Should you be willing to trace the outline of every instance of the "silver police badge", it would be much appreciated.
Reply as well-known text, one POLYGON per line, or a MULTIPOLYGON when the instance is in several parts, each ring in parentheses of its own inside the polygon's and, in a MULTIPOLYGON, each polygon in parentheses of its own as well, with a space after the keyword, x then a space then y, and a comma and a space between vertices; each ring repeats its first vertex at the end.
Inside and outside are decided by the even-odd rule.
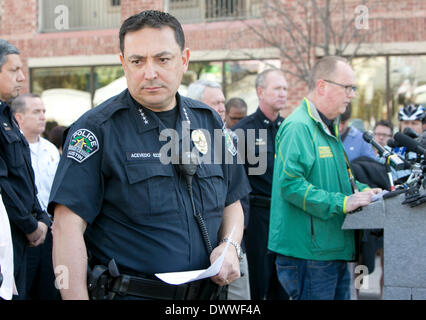
POLYGON ((197 130, 192 131, 191 138, 195 146, 202 154, 206 154, 208 151, 208 146, 206 138, 203 132, 202 131, 197 129, 197 130))

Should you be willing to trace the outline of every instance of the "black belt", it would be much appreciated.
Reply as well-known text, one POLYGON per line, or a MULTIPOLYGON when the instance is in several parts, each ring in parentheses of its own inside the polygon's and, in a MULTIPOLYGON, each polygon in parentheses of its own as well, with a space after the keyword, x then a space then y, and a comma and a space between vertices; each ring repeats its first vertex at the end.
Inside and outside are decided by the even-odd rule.
POLYGON ((250 195, 250 206, 254 206, 258 207, 267 208, 269 209, 271 204, 271 200, 270 197, 263 196, 257 195, 250 195))
POLYGON ((123 296, 128 295, 135 296, 147 299, 164 300, 215 300, 220 288, 209 279, 205 279, 181 285, 169 285, 159 280, 132 276, 128 275, 121 275, 114 280, 111 291, 123 296))

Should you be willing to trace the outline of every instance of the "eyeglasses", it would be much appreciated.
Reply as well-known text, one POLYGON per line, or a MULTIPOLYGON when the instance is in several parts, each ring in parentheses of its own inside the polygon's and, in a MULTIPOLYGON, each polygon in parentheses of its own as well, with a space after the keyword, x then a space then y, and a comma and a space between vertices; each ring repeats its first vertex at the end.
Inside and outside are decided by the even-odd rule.
POLYGON ((392 136, 391 134, 381 133, 374 133, 374 136, 379 137, 391 138, 392 136))
POLYGON ((332 84, 337 85, 344 88, 347 95, 350 95, 352 92, 356 93, 357 86, 347 85, 342 84, 329 80, 322 79, 324 80, 324 81, 332 84))

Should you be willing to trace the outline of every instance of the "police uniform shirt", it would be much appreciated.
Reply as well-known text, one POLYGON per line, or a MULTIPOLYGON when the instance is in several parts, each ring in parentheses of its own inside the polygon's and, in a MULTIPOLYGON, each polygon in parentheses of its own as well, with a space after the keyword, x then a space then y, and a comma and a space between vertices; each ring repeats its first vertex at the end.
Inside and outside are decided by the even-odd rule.
MULTIPOLYGON (((85 235, 87 248, 96 259, 105 264, 114 257, 122 273, 149 274, 206 268, 210 263, 199 228, 195 220, 184 177, 178 174, 175 164, 161 164, 160 159, 160 149, 171 140, 159 141, 165 127, 155 113, 137 103, 126 90, 83 115, 70 129, 52 188, 48 210, 52 214, 56 203, 65 205, 88 223, 85 235)), ((251 191, 242 165, 226 164, 200 164, 192 182, 196 210, 203 215, 213 248, 217 243, 217 233, 221 223, 224 208, 245 196, 251 191)), ((211 135, 212 145, 207 144, 207 148, 214 148, 213 131, 222 127, 219 116, 210 108, 203 104, 176 94, 178 112, 176 129, 179 134, 179 149, 186 143, 203 151, 207 137, 199 137, 211 135), (182 134, 183 121, 189 124, 189 133, 182 134)), ((223 140, 223 153, 236 151, 223 140)))
MULTIPOLYGON (((36 196, 37 192, 34 180, 34 173, 31 164, 30 151, 29 146, 24 136, 20 131, 17 123, 12 114, 10 107, 5 103, 0 101, 0 184, 2 191, 3 201, 8 213, 13 231, 16 227, 24 234, 29 234, 36 230, 37 226, 37 221, 41 221, 50 226, 50 220, 48 216, 41 208, 36 196)), ((21 233, 21 241, 27 241, 21 233)))
POLYGON ((275 121, 270 121, 262 112, 259 107, 256 112, 239 121, 231 130, 235 130, 240 128, 245 131, 246 149, 245 165, 247 174, 249 173, 247 168, 254 167, 258 167, 260 164, 250 164, 247 158, 247 154, 250 152, 255 155, 258 159, 260 151, 260 146, 266 145, 267 158, 267 165, 266 172, 261 175, 247 175, 252 189, 252 194, 270 197, 271 195, 273 171, 275 148, 275 138, 279 127, 283 121, 285 119, 279 115, 275 121), (255 129, 255 139, 254 144, 247 140, 247 129, 255 129), (265 139, 259 135, 259 129, 267 129, 267 138, 265 142, 265 139))

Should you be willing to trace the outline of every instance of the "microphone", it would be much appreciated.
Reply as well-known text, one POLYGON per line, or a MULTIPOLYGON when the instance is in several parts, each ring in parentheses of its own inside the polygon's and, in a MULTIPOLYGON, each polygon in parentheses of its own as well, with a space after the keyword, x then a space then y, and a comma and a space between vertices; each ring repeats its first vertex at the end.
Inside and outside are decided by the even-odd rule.
POLYGON ((426 149, 426 131, 424 131, 419 137, 417 140, 419 142, 420 146, 421 146, 426 149))
POLYGON ((209 236, 205 221, 201 213, 197 213, 194 200, 192 184, 192 180, 200 164, 200 160, 197 155, 191 152, 186 152, 181 154, 181 157, 179 158, 180 162, 177 166, 177 170, 185 177, 188 192, 190 197, 193 214, 198 225, 209 257, 212 251, 212 245, 209 236))
POLYGON ((410 137, 406 135, 399 132, 398 132, 394 135, 394 139, 400 144, 406 147, 408 151, 410 151, 414 152, 418 154, 422 154, 426 155, 426 149, 422 147, 419 143, 410 137))
POLYGON ((403 134, 408 136, 414 139, 419 137, 419 136, 412 128, 408 127, 407 127, 403 130, 403 134))
POLYGON ((387 146, 388 146, 393 149, 401 146, 393 139, 391 137, 387 142, 387 146))
POLYGON ((403 168, 404 166, 404 162, 396 155, 392 153, 391 153, 385 149, 378 143, 374 140, 372 134, 366 131, 363 134, 363 139, 367 142, 371 144, 378 152, 380 156, 385 158, 387 163, 389 163, 395 170, 399 170, 403 168))

